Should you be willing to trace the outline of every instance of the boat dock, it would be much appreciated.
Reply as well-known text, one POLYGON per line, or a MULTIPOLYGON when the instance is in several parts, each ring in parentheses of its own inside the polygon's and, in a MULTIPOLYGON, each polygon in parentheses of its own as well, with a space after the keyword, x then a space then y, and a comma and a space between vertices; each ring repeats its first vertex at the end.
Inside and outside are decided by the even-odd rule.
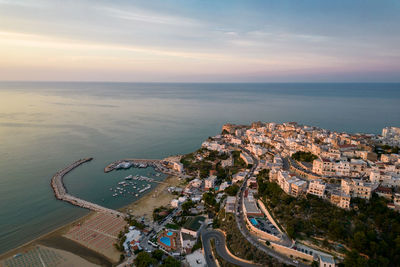
POLYGON ((120 168, 125 169, 123 168, 127 169, 131 167, 137 167, 141 168, 141 167, 145 168, 150 166, 158 170, 160 169, 160 167, 161 161, 157 159, 122 159, 124 160, 119 160, 112 163, 108 165, 104 168, 104 172, 107 173, 120 168))
POLYGON ((76 161, 67 167, 58 172, 52 177, 51 182, 51 186, 57 199, 71 203, 73 205, 88 209, 94 211, 106 213, 123 217, 125 217, 125 214, 115 210, 100 206, 100 205, 81 199, 68 194, 67 190, 63 183, 64 176, 77 167, 83 164, 92 160, 94 158, 87 158, 76 161))

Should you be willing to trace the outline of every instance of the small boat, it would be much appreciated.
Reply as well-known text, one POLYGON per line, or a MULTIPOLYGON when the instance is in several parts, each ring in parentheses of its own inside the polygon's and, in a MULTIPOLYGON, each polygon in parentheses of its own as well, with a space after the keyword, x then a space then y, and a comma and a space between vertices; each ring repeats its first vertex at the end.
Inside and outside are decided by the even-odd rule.
POLYGON ((140 195, 136 194, 134 195, 137 197, 140 195))
POLYGON ((116 194, 111 195, 114 197, 115 197, 119 194, 114 193, 116 194))

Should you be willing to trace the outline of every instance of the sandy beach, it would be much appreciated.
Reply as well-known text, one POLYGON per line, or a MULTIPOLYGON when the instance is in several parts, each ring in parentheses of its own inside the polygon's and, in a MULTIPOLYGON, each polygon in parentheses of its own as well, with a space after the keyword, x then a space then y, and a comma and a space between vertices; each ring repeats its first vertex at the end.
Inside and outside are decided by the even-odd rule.
POLYGON ((95 212, 90 212, 89 214, 70 223, 56 229, 51 232, 44 235, 25 244, 7 252, 1 255, 0 256, 0 266, 3 267, 4 261, 11 258, 18 253, 24 254, 28 253, 38 247, 42 246, 51 249, 55 249, 62 251, 62 255, 67 255, 67 261, 63 263, 63 266, 86 266, 84 265, 75 265, 79 262, 88 262, 93 265, 88 266, 113 266, 114 262, 105 256, 98 253, 83 246, 78 243, 63 237, 63 235, 76 225, 86 220, 95 214, 95 212), (73 254, 75 257, 69 257, 68 254, 73 254))
MULTIPOLYGON (((39 248, 43 248, 52 251, 65 260, 58 266, 114 266, 117 262, 117 257, 120 253, 117 251, 109 251, 104 255, 93 250, 64 236, 74 227, 85 222, 97 214, 96 212, 90 212, 89 214, 59 228, 19 247, 0 255, 0 266, 2 267, 6 259, 8 260, 12 259, 13 255, 31 253, 39 248)), ((119 209, 121 212, 128 212, 137 217, 144 217, 149 220, 152 220, 152 212, 156 207, 169 205, 172 199, 176 197, 168 192, 167 188, 171 186, 177 186, 182 182, 176 175, 170 175, 164 180, 162 184, 158 184, 153 190, 136 201, 119 209)))
POLYGON ((156 188, 138 200, 118 210, 129 213, 137 217, 144 217, 148 220, 152 220, 152 213, 155 208, 161 206, 166 206, 177 196, 170 194, 166 189, 171 186, 175 186, 179 185, 181 181, 180 182, 179 177, 174 175, 170 175, 165 179, 163 184, 158 184, 156 188))

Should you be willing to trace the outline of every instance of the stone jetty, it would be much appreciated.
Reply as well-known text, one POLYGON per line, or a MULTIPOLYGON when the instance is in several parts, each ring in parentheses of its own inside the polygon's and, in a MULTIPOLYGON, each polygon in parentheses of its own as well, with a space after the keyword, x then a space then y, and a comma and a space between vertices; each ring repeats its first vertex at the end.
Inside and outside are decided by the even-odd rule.
POLYGON ((63 180, 64 176, 77 167, 83 164, 92 160, 94 158, 84 158, 86 159, 81 159, 73 163, 67 167, 57 172, 53 177, 51 181, 51 186, 53 189, 56 198, 60 200, 68 202, 74 205, 94 211, 106 213, 123 217, 127 216, 126 215, 118 211, 104 207, 94 203, 84 200, 68 194, 67 190, 64 185, 63 180))

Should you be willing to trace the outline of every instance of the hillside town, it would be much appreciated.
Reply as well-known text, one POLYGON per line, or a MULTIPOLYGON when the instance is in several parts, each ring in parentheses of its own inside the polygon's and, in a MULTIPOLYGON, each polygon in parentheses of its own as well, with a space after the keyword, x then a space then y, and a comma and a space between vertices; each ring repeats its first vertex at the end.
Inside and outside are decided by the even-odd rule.
MULTIPOLYGON (((279 209, 281 201, 309 201, 341 213, 351 220, 350 210, 362 211, 363 207, 375 198, 384 199, 384 207, 395 212, 400 212, 400 127, 384 127, 381 135, 337 132, 290 122, 281 124, 256 122, 249 125, 224 124, 221 133, 204 141, 200 149, 190 154, 175 157, 162 161, 162 167, 180 175, 182 183, 178 186, 169 187, 168 191, 176 196, 167 207, 161 207, 153 211, 154 222, 142 222, 129 218, 130 227, 121 236, 122 246, 128 256, 147 252, 149 257, 159 250, 188 266, 216 266, 215 261, 243 266, 253 266, 252 264, 307 266, 308 265, 330 267, 350 261, 348 256, 349 244, 324 236, 330 234, 314 230, 313 234, 296 233, 287 222, 279 209), (242 239, 240 246, 249 248, 245 253, 236 248, 235 235, 242 239), (217 246, 222 244, 228 255, 219 255, 217 246), (210 235, 217 241, 210 248, 208 241, 210 235), (274 194, 281 196, 277 203, 274 194)), ((301 209, 299 214, 290 216, 301 218, 301 209)))

